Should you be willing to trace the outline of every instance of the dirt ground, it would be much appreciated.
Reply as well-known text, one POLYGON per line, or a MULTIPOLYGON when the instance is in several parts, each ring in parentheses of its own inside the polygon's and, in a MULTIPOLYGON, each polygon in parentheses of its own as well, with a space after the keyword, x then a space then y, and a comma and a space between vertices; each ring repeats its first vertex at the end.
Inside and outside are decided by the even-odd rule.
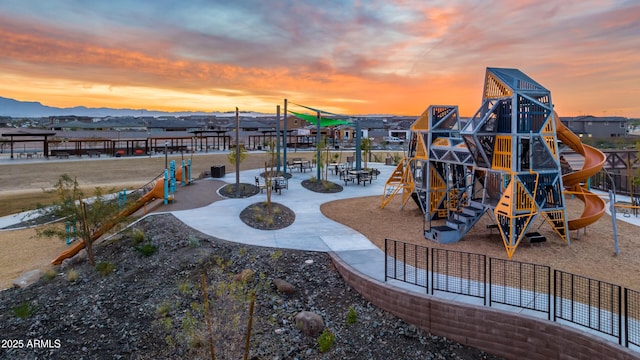
MULTIPOLYGON (((513 260, 547 265, 553 268, 618 284, 636 290, 640 288, 640 239, 637 235, 638 227, 621 221, 617 222, 618 237, 620 253, 615 257, 611 217, 606 215, 595 224, 580 232, 572 231, 570 246, 563 242, 539 216, 532 228, 546 236, 548 240, 543 246, 531 246, 523 242, 514 253, 513 260)), ((385 238, 450 249, 484 254, 497 258, 506 258, 506 253, 501 239, 496 230, 487 230, 485 225, 491 222, 486 214, 481 220, 461 242, 441 246, 423 238, 423 216, 415 204, 409 203, 402 209, 398 198, 381 210, 381 196, 334 201, 323 205, 321 210, 324 214, 361 232, 379 247, 383 247, 385 238)), ((90 186, 117 186, 123 183, 144 184, 157 175, 164 166, 164 158, 106 159, 88 161, 66 161, 0 165, 0 203, 7 194, 18 192, 37 192, 51 185, 63 171, 77 176, 80 184, 90 186)), ((0 231, 0 289, 11 286, 11 281, 22 273, 35 268, 47 268, 50 261, 67 247, 61 240, 36 238, 34 229, 0 231)), ((235 171, 223 154, 195 156, 193 163, 194 178, 215 164, 225 164, 227 173, 235 171)), ((216 199, 215 188, 219 181, 208 181, 195 184, 200 187, 207 187, 207 197, 197 196, 189 206, 202 206, 216 199)), ((267 154, 251 154, 241 165, 241 170, 262 167, 267 159, 267 154)), ((567 209, 570 219, 577 218, 582 210, 582 203, 575 199, 568 199, 567 209)), ((298 153, 296 157, 312 158, 313 153, 298 153)), ((185 201, 181 204, 175 203, 176 210, 189 203, 185 201)))

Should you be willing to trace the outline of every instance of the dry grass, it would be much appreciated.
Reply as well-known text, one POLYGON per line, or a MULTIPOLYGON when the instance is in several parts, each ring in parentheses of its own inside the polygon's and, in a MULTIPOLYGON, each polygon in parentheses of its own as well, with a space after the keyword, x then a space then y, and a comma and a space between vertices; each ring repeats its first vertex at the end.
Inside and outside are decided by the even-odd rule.
POLYGON ((11 286, 11 281, 23 273, 38 268, 46 271, 51 268, 50 261, 58 254, 66 249, 64 241, 36 237, 36 230, 30 229, 24 229, 22 230, 0 231, 0 268, 0 290, 11 286))

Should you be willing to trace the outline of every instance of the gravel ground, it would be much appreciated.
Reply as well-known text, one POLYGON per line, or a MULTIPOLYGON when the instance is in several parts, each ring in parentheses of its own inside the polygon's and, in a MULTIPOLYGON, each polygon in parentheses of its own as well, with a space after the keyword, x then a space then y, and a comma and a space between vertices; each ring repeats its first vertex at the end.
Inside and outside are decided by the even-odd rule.
POLYGON ((333 267, 327 254, 321 253, 245 246, 208 237, 186 226, 169 214, 149 217, 135 225, 141 232, 130 231, 97 246, 96 261, 104 267, 113 266, 113 272, 104 275, 84 261, 75 258, 27 289, 11 289, 0 292, 0 359, 148 359, 209 358, 208 329, 213 329, 216 359, 240 359, 243 353, 251 293, 255 291, 255 307, 251 335, 249 359, 496 359, 491 355, 424 332, 373 306, 345 284, 333 267), (326 327, 335 337, 327 352, 321 352, 317 336, 305 336, 295 324, 294 316, 302 311, 310 311, 320 315, 326 327), (295 290, 291 295, 278 291, 273 284, 274 279, 286 280, 295 290), (207 296, 211 323, 208 327, 202 288, 202 273, 206 276, 207 296), (233 279, 242 273, 245 281, 233 279))

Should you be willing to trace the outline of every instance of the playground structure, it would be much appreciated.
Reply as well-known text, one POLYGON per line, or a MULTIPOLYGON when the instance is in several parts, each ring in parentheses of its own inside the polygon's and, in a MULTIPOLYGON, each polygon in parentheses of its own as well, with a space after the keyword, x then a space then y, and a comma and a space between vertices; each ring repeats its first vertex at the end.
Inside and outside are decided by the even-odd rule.
POLYGON ((396 168, 386 183, 381 206, 386 206, 397 194, 402 193, 402 207, 412 198, 419 205, 425 215, 424 237, 440 243, 458 242, 486 212, 492 214, 495 227, 499 232, 510 259, 522 239, 528 237, 533 242, 547 240, 537 232, 528 232, 536 217, 541 215, 561 239, 570 244, 569 231, 586 227, 599 219, 605 212, 605 202, 587 190, 582 183, 601 170, 606 158, 598 149, 582 144, 579 138, 561 123, 553 108, 550 91, 517 69, 487 68, 485 78, 482 106, 468 122, 460 119, 457 106, 430 106, 412 125, 408 155, 396 168), (562 176, 558 140, 586 158, 582 169, 562 176), (584 210, 579 219, 567 220, 564 194, 572 194, 584 202, 584 210))
MULTIPOLYGON (((151 201, 162 198, 165 205, 174 200, 174 195, 176 188, 176 181, 180 181, 183 186, 191 183, 191 160, 187 164, 183 161, 181 167, 176 170, 175 165, 175 161, 171 161, 169 168, 164 170, 162 174, 158 176, 149 183, 127 195, 130 199, 136 199, 128 205, 124 204, 124 208, 114 217, 106 222, 90 235, 92 243, 97 240, 122 220, 122 219, 131 215, 151 201)), ((51 262, 54 265, 60 265, 62 261, 75 255, 85 247, 85 242, 81 240, 74 243, 51 262)), ((70 245, 68 239, 66 244, 70 245)), ((74 223, 73 228, 76 228, 74 223)))

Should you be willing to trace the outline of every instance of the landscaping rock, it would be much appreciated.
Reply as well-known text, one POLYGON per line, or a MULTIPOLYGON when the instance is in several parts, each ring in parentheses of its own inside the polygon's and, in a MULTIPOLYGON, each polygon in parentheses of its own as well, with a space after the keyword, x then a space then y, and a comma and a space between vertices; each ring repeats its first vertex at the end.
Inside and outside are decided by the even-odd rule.
POLYGON ((295 288, 293 285, 286 281, 281 279, 274 279, 273 282, 279 292, 285 294, 290 295, 294 293, 295 293, 295 288))
MULTIPOLYGON (((146 217, 136 224, 158 249, 152 256, 142 257, 134 248, 133 240, 126 233, 117 241, 101 243, 95 247, 96 261, 114 264, 116 271, 103 276, 85 261, 73 267, 81 276, 73 283, 64 276, 58 276, 23 289, 15 288, 0 291, 0 333, 4 339, 39 339, 50 342, 48 347, 0 349, 0 359, 209 359, 203 304, 201 276, 206 275, 216 358, 239 359, 243 357, 244 332, 252 290, 256 290, 249 359, 266 359, 334 360, 341 359, 496 359, 496 357, 414 328, 392 315, 375 307, 347 285, 333 267, 327 253, 243 245, 214 238, 195 231, 168 213, 146 217), (316 314, 336 336, 330 351, 320 354, 316 336, 305 336, 296 326, 295 315, 304 310, 316 314), (268 279, 284 279, 296 289, 290 296, 277 291, 268 279), (241 286, 233 286, 233 276, 248 269, 254 272, 253 280, 241 286), (357 313, 357 324, 347 325, 345 318, 351 306, 357 313), (24 318, 16 315, 14 310, 29 305, 24 318), (189 237, 201 239, 199 247, 193 247, 189 237), (313 265, 302 265, 307 260, 313 260, 313 265), (276 259, 273 255, 276 249, 281 254, 276 259), (235 315, 243 317, 236 322, 235 315), (226 290, 230 296, 222 296, 226 290)), ((320 329, 317 324, 307 328, 320 329)))
POLYGON ((244 283, 248 282, 252 280, 254 276, 254 271, 250 269, 245 269, 240 272, 241 273, 235 275, 234 278, 235 281, 244 283))
POLYGON ((308 311, 302 311, 295 316, 295 321, 296 327, 300 329, 305 336, 310 336, 314 337, 320 334, 320 333, 324 328, 324 322, 321 316, 315 313, 308 311))
POLYGON ((39 269, 35 269, 24 273, 19 277, 13 281, 14 287, 21 288, 26 288, 35 283, 39 281, 39 280, 43 274, 43 271, 39 269))

